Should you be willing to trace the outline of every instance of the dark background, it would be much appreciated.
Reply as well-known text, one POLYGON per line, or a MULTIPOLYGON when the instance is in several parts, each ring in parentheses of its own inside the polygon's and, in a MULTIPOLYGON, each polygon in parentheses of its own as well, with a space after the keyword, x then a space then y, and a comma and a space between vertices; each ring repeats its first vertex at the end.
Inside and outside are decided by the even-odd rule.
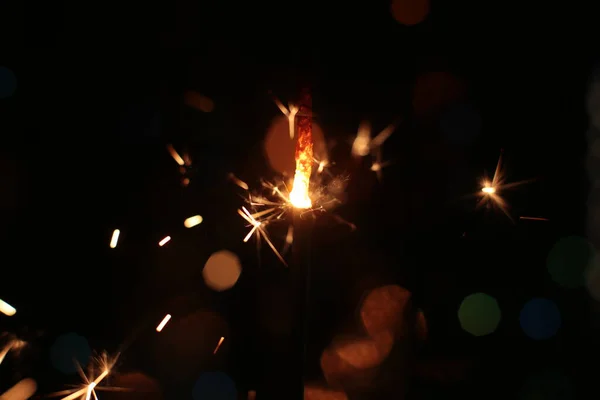
MULTIPOLYGON (((0 101, 2 180, 1 246, 3 259, 0 297, 18 307, 16 317, 0 319, 2 330, 33 338, 31 347, 11 373, 3 370, 3 388, 13 384, 17 377, 34 375, 46 393, 72 381, 51 370, 46 351, 58 334, 74 330, 87 338, 93 348, 113 351, 135 337, 122 359, 121 371, 139 370, 163 383, 167 398, 189 398, 194 378, 174 383, 151 352, 158 346, 150 334, 166 312, 183 315, 202 308, 217 311, 225 318, 231 332, 220 359, 187 367, 186 374, 219 368, 231 374, 241 392, 266 385, 268 364, 259 321, 261 294, 273 289, 268 278, 283 267, 264 249, 260 266, 253 244, 240 242, 247 230, 235 211, 241 204, 236 187, 226 180, 231 171, 255 187, 260 177, 275 177, 262 157, 261 142, 273 117, 280 115, 268 91, 292 101, 304 85, 311 85, 318 120, 328 138, 349 141, 362 120, 370 120, 376 133, 397 118, 402 122, 383 148, 384 158, 394 160, 380 185, 366 166, 353 174, 347 203, 335 211, 359 227, 353 235, 332 226, 317 254, 314 292, 320 302, 312 345, 322 346, 354 316, 363 288, 354 282, 397 283, 413 292, 415 304, 425 311, 430 335, 417 357, 441 361, 468 360, 471 366, 458 381, 429 376, 419 379, 410 396, 515 396, 527 376, 548 365, 556 365, 581 384, 591 357, 586 292, 560 290, 545 273, 545 258, 557 238, 584 234, 586 183, 585 172, 585 90, 596 56, 586 42, 592 30, 582 9, 528 9, 524 6, 434 2, 426 22, 407 28, 392 19, 387 2, 258 5, 212 4, 182 0, 165 4, 37 5, 31 9, 3 5, 2 15, 13 49, 0 52, 0 63, 15 71, 19 86, 13 97, 0 101), (459 144, 439 130, 440 109, 416 110, 419 77, 434 72, 451 73, 465 85, 460 98, 477 108, 483 122, 479 136, 459 144), (500 213, 476 212, 474 200, 462 197, 476 191, 484 170, 492 174, 502 148, 509 181, 536 178, 506 195, 513 214, 549 217, 549 222, 510 221, 500 213), (502 304, 503 322, 493 336, 474 339, 460 329, 455 313, 463 297, 478 290, 492 294, 502 304), (542 295, 560 304, 564 323, 557 338, 534 343, 521 332, 517 317, 523 302, 542 295), (225 247, 239 254, 245 269, 235 289, 222 294, 211 293, 202 283, 201 270, 208 255, 225 247), (168 142, 191 153, 190 186, 182 188, 180 171, 165 149, 168 142), (191 89, 214 99, 215 112, 205 114, 183 104, 183 93, 191 89), (180 222, 197 213, 206 219, 197 229, 186 230, 180 222), (119 249, 106 246, 116 225, 122 233, 119 249), (167 234, 175 239, 162 249, 155 244, 167 234)), ((341 166, 349 154, 349 148, 338 150, 341 166)))

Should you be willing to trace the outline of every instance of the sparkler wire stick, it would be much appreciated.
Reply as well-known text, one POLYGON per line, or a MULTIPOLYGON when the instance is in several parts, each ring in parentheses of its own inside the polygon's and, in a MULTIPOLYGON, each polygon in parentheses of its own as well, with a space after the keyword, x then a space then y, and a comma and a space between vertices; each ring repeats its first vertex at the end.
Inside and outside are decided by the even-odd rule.
POLYGON ((309 184, 313 164, 312 121, 311 113, 312 105, 312 98, 309 89, 304 89, 299 104, 301 116, 297 116, 296 170, 290 200, 294 206, 293 215, 293 223, 294 239, 292 243, 292 258, 290 268, 290 275, 292 287, 293 306, 292 347, 293 355, 292 360, 294 371, 293 376, 295 380, 291 394, 293 400, 303 400, 308 326, 308 307, 310 287, 311 249, 312 231, 314 223, 313 214, 304 212, 311 207, 309 184))
POLYGON ((292 347, 293 355, 291 362, 294 369, 294 385, 297 389, 293 390, 293 400, 304 400, 304 381, 306 366, 306 353, 307 349, 310 290, 310 284, 312 249, 312 233, 314 222, 312 214, 302 214, 302 210, 295 209, 293 217, 294 237, 291 250, 291 260, 289 268, 292 288, 293 306, 292 347))

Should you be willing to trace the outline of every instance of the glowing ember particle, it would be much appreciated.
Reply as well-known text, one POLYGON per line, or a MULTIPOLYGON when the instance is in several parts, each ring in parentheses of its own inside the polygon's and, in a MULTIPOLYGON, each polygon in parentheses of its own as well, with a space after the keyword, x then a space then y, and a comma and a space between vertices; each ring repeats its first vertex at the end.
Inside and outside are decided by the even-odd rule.
POLYGON ((549 219, 547 218, 538 217, 534 217, 520 216, 522 217, 518 217, 522 220, 542 221, 549 221, 549 219))
POLYGON ((167 147, 168 150, 172 158, 176 161, 178 165, 183 166, 185 165, 185 162, 183 158, 179 155, 171 144, 170 143, 167 147))
POLYGON ((171 240, 171 237, 169 236, 167 236, 161 240, 158 244, 162 247, 163 246, 171 240))
POLYGON ((224 337, 221 337, 213 353, 214 354, 216 354, 218 350, 222 344, 224 340, 224 337))
MULTIPOLYGON (((313 156, 312 125, 312 118, 309 116, 298 116, 297 131, 298 136, 295 156, 296 166, 292 190, 289 197, 291 203, 295 208, 304 209, 311 208, 312 204, 309 194, 309 184, 312 170, 313 156)), ((307 89, 303 94, 300 111, 310 115, 310 110, 312 102, 310 93, 307 89)))
POLYGON ((110 243, 110 248, 116 248, 116 246, 117 246, 120 233, 120 231, 119 229, 115 229, 113 232, 110 243))
POLYGON ((158 332, 161 332, 162 330, 169 321, 171 319, 171 315, 169 314, 167 314, 156 328, 157 333, 158 332))
POLYGON ((191 228, 200 224, 204 221, 203 220, 202 216, 198 215, 196 215, 186 219, 184 222, 184 226, 187 228, 191 228))
POLYGON ((231 181, 241 188, 245 190, 249 190, 249 188, 248 184, 236 177, 233 173, 229 173, 229 176, 228 176, 231 181))
POLYGON ((16 309, 9 304, 0 299, 0 312, 8 316, 12 316, 16 314, 16 309))

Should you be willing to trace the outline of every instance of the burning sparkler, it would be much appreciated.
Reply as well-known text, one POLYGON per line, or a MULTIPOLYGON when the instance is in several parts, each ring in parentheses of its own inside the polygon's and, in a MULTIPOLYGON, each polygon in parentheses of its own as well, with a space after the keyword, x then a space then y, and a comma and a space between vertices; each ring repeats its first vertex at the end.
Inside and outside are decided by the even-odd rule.
MULTIPOLYGON (((281 262, 287 265, 283 257, 290 248, 293 242, 294 230, 289 217, 294 213, 303 216, 328 211, 341 203, 340 198, 344 193, 348 180, 348 176, 336 175, 326 170, 334 164, 325 159, 319 160, 313 156, 312 115, 310 93, 305 92, 298 106, 291 106, 288 110, 276 97, 274 100, 278 107, 290 120, 290 137, 297 136, 295 155, 296 168, 292 182, 279 181, 273 182, 262 181, 262 193, 249 193, 246 198, 247 205, 238 210, 238 214, 247 222, 250 230, 244 239, 246 243, 254 234, 258 247, 264 240, 281 262), (268 235, 267 228, 271 223, 287 221, 289 225, 283 249, 279 252, 268 235)), ((390 125, 372 139, 369 123, 362 123, 352 148, 352 155, 359 156, 374 155, 375 159, 371 168, 381 180, 381 169, 390 164, 381 160, 381 146, 394 130, 396 125, 390 125)), ((249 185, 230 173, 229 179, 245 191, 249 191, 249 185)), ((356 226, 334 214, 330 214, 333 218, 354 230, 356 226)))

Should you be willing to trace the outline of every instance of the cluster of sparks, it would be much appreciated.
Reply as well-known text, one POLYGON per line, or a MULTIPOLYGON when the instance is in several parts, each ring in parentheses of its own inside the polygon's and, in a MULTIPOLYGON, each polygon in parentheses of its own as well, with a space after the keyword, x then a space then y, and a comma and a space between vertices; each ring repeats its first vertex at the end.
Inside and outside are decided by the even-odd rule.
MULTIPOLYGON (((312 109, 293 104, 286 107, 275 97, 275 104, 288 119, 290 140, 297 140, 295 156, 296 166, 293 180, 261 181, 261 189, 257 192, 251 192, 249 185, 232 174, 229 175, 230 180, 246 192, 244 199, 248 204, 239 209, 238 213, 247 223, 250 230, 242 241, 246 242, 255 236, 258 247, 264 241, 283 264, 287 265, 284 257, 293 243, 293 226, 289 218, 292 213, 313 216, 317 213, 328 212, 341 203, 340 196, 345 190, 349 176, 335 175, 328 169, 332 164, 327 160, 319 160, 314 157, 312 133, 312 109), (268 234, 267 227, 272 223, 285 221, 289 224, 283 247, 280 251, 268 234)), ((128 391, 129 389, 104 386, 100 386, 104 379, 109 375, 119 356, 109 358, 106 353, 93 359, 87 374, 83 370, 80 365, 76 364, 83 383, 72 389, 51 394, 49 397, 65 396, 61 400, 98 400, 96 390, 128 391)), ((382 160, 382 145, 396 129, 396 124, 391 124, 373 138, 370 124, 362 122, 352 143, 351 154, 355 157, 371 156, 373 160, 370 170, 376 173, 378 180, 382 179, 382 169, 392 163, 382 160)), ((480 197, 476 207, 488 206, 497 208, 512 220, 506 200, 501 196, 504 190, 526 183, 526 181, 507 183, 502 166, 502 156, 500 156, 492 179, 484 178, 481 182, 481 191, 476 195, 480 197)), ((191 158, 185 153, 182 157, 175 149, 171 144, 166 149, 180 167, 183 187, 190 184, 186 172, 191 165, 191 158)), ((11 337, 0 351, 0 365, 9 352, 17 352, 28 343, 11 337)), ((14 307, 0 299, 0 312, 8 316, 12 316, 17 312, 14 307)), ((186 219, 183 224, 187 229, 201 224, 203 219, 199 214, 186 219)), ((121 233, 120 229, 114 229, 109 245, 113 249, 117 247, 121 233)), ((156 331, 161 332, 172 318, 168 313, 157 326, 156 331)), ((546 218, 521 216, 520 220, 547 221, 546 218)), ((337 221, 347 224, 351 229, 355 229, 354 225, 331 213, 337 221)), ((157 244, 162 247, 171 240, 171 236, 165 236, 157 244)), ((221 337, 213 352, 215 355, 226 338, 221 337)))
POLYGON ((87 374, 83 370, 79 363, 75 362, 78 372, 84 384, 79 385, 74 388, 50 394, 48 397, 58 397, 65 396, 60 400, 99 400, 96 391, 129 391, 131 389, 107 386, 99 386, 102 381, 109 375, 119 356, 118 353, 114 358, 109 358, 107 354, 103 353, 100 357, 94 358, 90 364, 87 374))

